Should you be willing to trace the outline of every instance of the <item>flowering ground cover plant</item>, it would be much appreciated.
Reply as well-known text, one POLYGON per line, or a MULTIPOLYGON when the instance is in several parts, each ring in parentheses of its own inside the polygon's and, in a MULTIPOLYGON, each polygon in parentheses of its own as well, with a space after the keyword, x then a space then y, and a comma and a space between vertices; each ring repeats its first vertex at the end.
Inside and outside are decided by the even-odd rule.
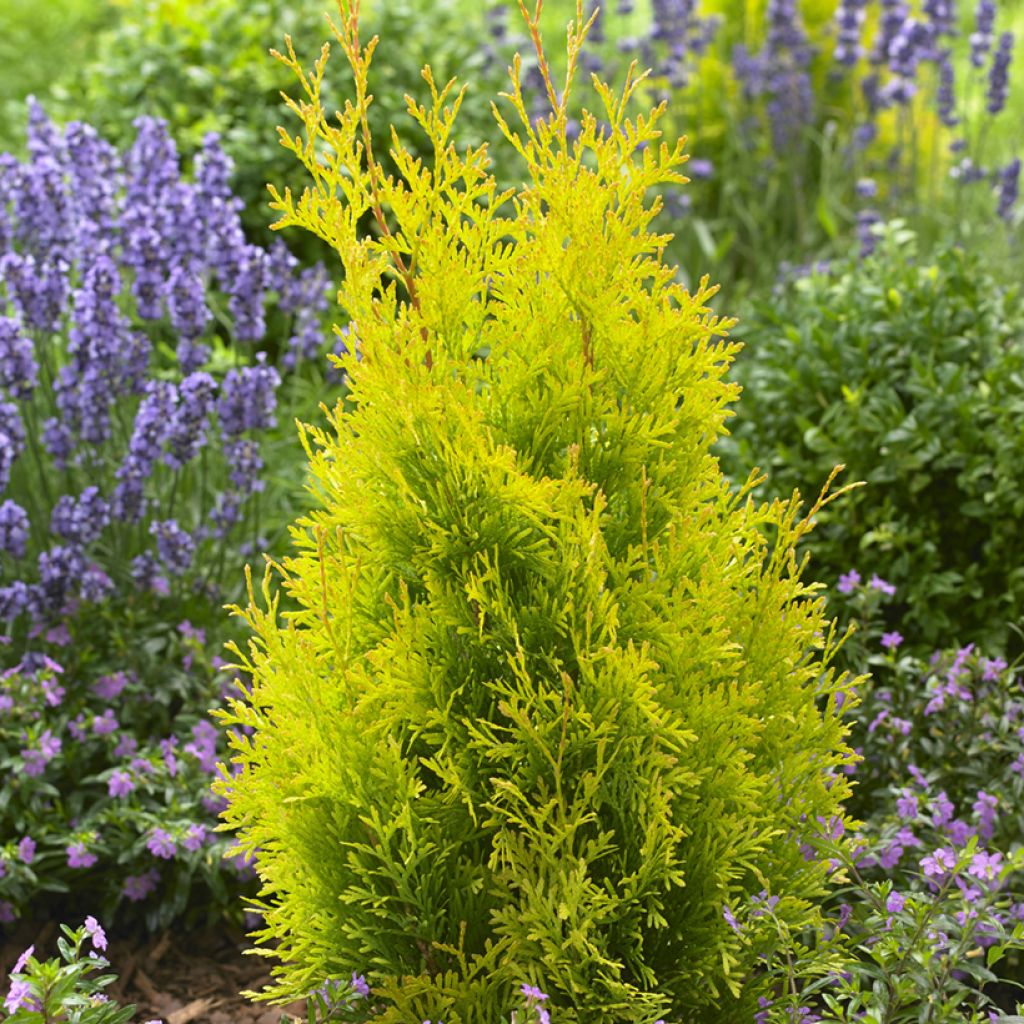
MULTIPOLYGON (((328 411, 329 427, 303 430, 318 504, 292 531, 297 553, 274 564, 243 615, 254 635, 238 660, 252 684, 223 719, 236 728, 234 764, 217 787, 230 802, 224 819, 256 859, 265 924, 256 934, 281 962, 269 997, 286 1000, 363 971, 386 1021, 490 1022, 511 1010, 523 982, 548 995, 543 1011, 566 1021, 734 1021, 752 1017, 768 986, 756 952, 731 926, 730 908, 767 888, 781 899, 775 911, 794 931, 820 923, 815 903, 827 886, 828 864, 804 854, 803 839, 840 820, 849 754, 839 707, 852 682, 831 668, 839 638, 795 560, 794 547, 812 526, 795 501, 758 505, 732 493, 710 450, 737 391, 723 376, 736 350, 707 306, 713 288, 683 289, 661 257, 667 239, 649 230, 660 204, 648 191, 682 181, 683 147, 661 142, 657 112, 630 120, 624 112, 640 81, 631 73, 620 94, 595 86, 606 125, 587 115, 575 140, 567 138, 567 102, 586 30, 581 10, 570 29, 565 87, 545 79, 551 109, 536 121, 524 105, 516 61, 510 94, 513 125, 498 114, 498 128, 523 159, 529 184, 513 194, 499 194, 483 147, 458 153, 450 134, 462 96, 425 73, 433 101, 411 108, 435 151, 429 166, 394 146, 400 179, 381 174, 367 120, 371 44, 359 44, 358 8, 341 3, 338 36, 356 79, 355 99, 330 121, 320 99, 328 52, 307 75, 290 49, 285 61, 301 79, 304 138, 281 134, 317 180, 301 197, 275 195, 284 224, 302 224, 333 244, 345 269, 339 297, 361 346, 342 358, 350 399, 328 411), (379 228, 367 237, 359 227, 368 214, 379 228)), ((545 69, 536 13, 523 12, 545 69)))
POLYGON ((931 256, 921 251, 913 234, 898 222, 881 233, 873 256, 844 262, 792 282, 771 297, 760 300, 744 321, 745 354, 736 367, 745 392, 731 445, 721 448, 730 470, 740 480, 752 464, 764 467, 774 493, 814 492, 837 463, 846 465, 845 478, 867 482, 849 496, 839 514, 824 513, 814 542, 812 572, 842 590, 853 585, 850 567, 865 566, 864 586, 873 575, 897 591, 885 610, 890 630, 900 629, 928 650, 955 642, 984 644, 992 657, 1021 641, 1010 627, 1024 617, 1024 549, 1017 524, 1024 510, 1018 454, 1024 430, 1024 307, 1018 290, 1000 285, 986 257, 950 247, 931 256))
POLYGON ((229 180, 232 169, 214 137, 207 138, 193 181, 181 177, 175 146, 162 123, 142 118, 134 144, 122 155, 84 123, 58 130, 32 105, 26 161, 0 156, 4 194, 0 209, 0 762, 6 781, 0 800, 0 925, 31 908, 42 914, 50 891, 67 913, 84 898, 84 912, 141 906, 153 925, 185 911, 203 916, 211 894, 224 906, 236 871, 220 862, 227 843, 211 836, 217 804, 208 791, 219 738, 207 714, 232 679, 216 671, 225 633, 218 606, 240 588, 245 554, 282 530, 282 510, 301 481, 301 470, 279 460, 274 430, 280 402, 304 403, 309 389, 323 390, 325 279, 321 268, 302 269, 282 245, 267 251, 246 241, 229 180))
MULTIPOLYGON (((134 1014, 135 1006, 120 1007, 102 991, 115 980, 116 975, 98 973, 111 966, 100 954, 108 948, 105 931, 96 919, 90 915, 81 928, 74 930, 62 924, 63 936, 58 940, 60 959, 39 960, 34 945, 24 951, 11 970, 9 988, 4 1001, 4 1020, 11 1024, 48 1024, 52 1021, 66 1021, 70 1024, 128 1024, 134 1014)), ((146 1024, 161 1024, 153 1020, 146 1024)))

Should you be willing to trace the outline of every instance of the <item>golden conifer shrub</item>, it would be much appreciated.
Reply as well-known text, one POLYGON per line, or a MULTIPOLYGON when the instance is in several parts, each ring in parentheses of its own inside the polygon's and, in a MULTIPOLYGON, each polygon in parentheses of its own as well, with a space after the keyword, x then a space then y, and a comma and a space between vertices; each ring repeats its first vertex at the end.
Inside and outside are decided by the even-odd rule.
POLYGON ((626 112, 640 79, 631 72, 619 93, 595 80, 602 120, 587 114, 577 138, 568 141, 566 105, 586 29, 580 9, 568 33, 568 80, 557 90, 543 56, 536 11, 524 11, 546 78, 552 113, 535 123, 525 111, 517 58, 497 126, 526 169, 520 190, 498 195, 486 147, 458 153, 448 139, 464 93, 425 77, 431 102, 408 108, 433 145, 433 160, 417 163, 393 136, 397 179, 382 174, 367 126, 368 75, 375 42, 360 43, 357 6, 342 0, 336 34, 355 73, 356 95, 333 120, 319 103, 329 48, 306 74, 289 45, 285 58, 302 83, 304 137, 284 137, 314 179, 300 198, 274 193, 280 226, 301 225, 332 244, 343 266, 339 297, 358 343, 340 360, 351 391, 318 425, 300 428, 311 471, 310 510, 293 528, 294 554, 273 563, 243 614, 253 634, 239 660, 252 688, 224 717, 234 729, 234 771, 225 771, 226 821, 257 859, 265 924, 255 935, 280 962, 268 998, 291 999, 358 971, 368 978, 367 1017, 390 1024, 493 1024, 506 1019, 522 983, 543 989, 554 1022, 733 1022, 750 1018, 767 982, 758 974, 759 916, 733 928, 731 915, 764 891, 779 898, 775 913, 795 932, 815 925, 829 867, 808 854, 805 840, 840 813, 850 752, 838 708, 851 685, 829 666, 839 639, 793 551, 812 523, 795 500, 762 506, 730 490, 710 452, 738 391, 724 376, 738 347, 725 338, 731 322, 711 315, 707 280, 690 294, 661 259, 667 238, 652 231, 660 186, 682 184, 683 144, 665 145, 657 128, 661 109, 631 119, 626 112))

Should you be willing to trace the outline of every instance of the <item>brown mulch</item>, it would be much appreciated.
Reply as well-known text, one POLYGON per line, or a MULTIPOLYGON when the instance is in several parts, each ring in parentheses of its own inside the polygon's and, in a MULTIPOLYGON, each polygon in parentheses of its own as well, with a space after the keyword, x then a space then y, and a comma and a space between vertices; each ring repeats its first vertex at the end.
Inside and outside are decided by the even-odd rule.
MULTIPOLYGON (((136 1004, 136 1022, 158 1019, 168 1024, 279 1024, 283 1016, 306 1019, 304 1002, 278 1008, 254 1003, 239 995, 244 990, 260 990, 270 981, 269 962, 265 958, 242 954, 248 943, 241 934, 230 930, 191 932, 169 930, 144 940, 112 936, 105 955, 119 979, 105 991, 121 1004, 136 1004)), ((38 928, 25 922, 0 947, 0 992, 6 993, 6 977, 18 956, 30 944, 35 944, 38 956, 56 956, 57 926, 51 921, 38 928)))

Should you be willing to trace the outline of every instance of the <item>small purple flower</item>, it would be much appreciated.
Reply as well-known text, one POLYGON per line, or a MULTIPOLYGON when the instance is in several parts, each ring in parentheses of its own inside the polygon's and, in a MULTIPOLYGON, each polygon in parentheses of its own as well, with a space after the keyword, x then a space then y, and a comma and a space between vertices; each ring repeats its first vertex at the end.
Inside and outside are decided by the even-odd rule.
POLYGON ((892 632, 883 633, 881 640, 881 646, 890 651, 894 651, 903 643, 904 637, 898 632, 894 631, 892 632))
POLYGON ((24 761, 24 773, 32 778, 42 774, 47 764, 54 759, 61 750, 62 742, 58 737, 54 736, 51 730, 46 729, 39 738, 37 747, 21 749, 20 753, 24 761))
POLYGON ((84 926, 86 931, 90 938, 95 949, 102 951, 106 950, 107 946, 107 939, 104 931, 94 916, 89 916, 85 918, 84 926))
POLYGON ((979 789, 976 800, 972 806, 973 811, 977 815, 979 822, 978 830, 981 836, 990 840, 994 831, 994 826, 997 816, 998 798, 979 789))
POLYGON ((165 766, 169 774, 172 778, 176 776, 178 769, 178 763, 175 749, 179 740, 175 737, 160 741, 160 746, 165 766))
POLYGON ((147 847, 153 856, 163 859, 174 859, 176 852, 176 845, 172 836, 164 830, 158 827, 151 832, 147 840, 147 847))
POLYGON ((118 798, 126 796, 136 789, 135 783, 130 774, 123 770, 115 770, 108 781, 108 794, 112 797, 118 798))
POLYGON ((941 878, 956 867, 957 861, 955 852, 951 848, 942 847, 935 850, 933 854, 926 855, 920 862, 921 869, 926 876, 932 878, 941 878))
POLYGON ((992 881, 997 877, 1002 867, 1002 854, 998 852, 990 853, 980 851, 974 855, 967 869, 968 873, 977 878, 984 881, 992 881))
POLYGON ((886 909, 891 913, 899 913, 904 909, 906 901, 903 895, 894 891, 889 894, 886 900, 886 909))
POLYGON ((916 796, 905 790, 901 796, 897 800, 896 806, 899 817, 904 820, 915 820, 919 813, 918 804, 918 800, 916 796))
POLYGON ((353 972, 350 983, 350 987, 357 996, 366 997, 370 995, 370 988, 364 976, 353 972))
POLYGON ((31 992, 31 987, 28 981, 15 979, 11 981, 10 989, 4 1003, 5 1008, 9 1014, 13 1014, 23 1007, 30 1008, 34 1002, 31 992))
POLYGON ((81 868, 85 869, 93 866, 98 860, 97 856, 87 849, 84 842, 79 841, 66 846, 67 862, 68 868, 81 868))
POLYGON ((890 871, 898 865, 905 851, 904 846, 898 842, 893 842, 880 852, 878 859, 879 864, 885 871, 890 871))
POLYGON ((27 965, 28 961, 34 954, 35 948, 33 944, 23 951, 10 971, 11 975, 20 974, 27 965))
POLYGON ((96 735, 109 735, 117 731, 120 725, 112 709, 107 709, 102 716, 94 716, 92 720, 92 729, 96 735))
POLYGON ((116 699, 128 684, 129 680, 127 675, 123 672, 119 672, 101 677, 94 682, 92 688, 95 694, 102 699, 108 701, 116 699))
POLYGON ((735 933, 740 934, 742 930, 742 927, 737 920, 730 908, 726 905, 724 905, 722 910, 723 916, 726 922, 735 933))
POLYGON ((30 836, 25 836, 19 841, 17 849, 19 859, 26 864, 30 864, 33 862, 37 848, 36 843, 30 836))
POLYGON ((896 587, 874 573, 869 581, 869 587, 882 593, 888 596, 893 596, 896 592, 896 587))
POLYGON ((842 931, 852 916, 852 905, 841 902, 836 922, 836 931, 842 931))
POLYGON ((123 891, 126 898, 134 902, 139 902, 143 900, 154 891, 159 880, 159 873, 154 869, 152 869, 139 876, 126 876, 123 891))
POLYGON ((840 576, 837 589, 841 593, 848 594, 855 590, 861 582, 862 578, 858 571, 852 568, 850 571, 840 576))
POLYGON ((200 849, 206 840, 207 835, 205 826, 198 824, 191 824, 188 829, 185 837, 182 842, 183 847, 187 850, 194 852, 200 849))
POLYGON ((934 799, 932 803, 932 813, 934 827, 941 827, 953 819, 955 812, 955 806, 949 799, 945 791, 941 791, 934 799))

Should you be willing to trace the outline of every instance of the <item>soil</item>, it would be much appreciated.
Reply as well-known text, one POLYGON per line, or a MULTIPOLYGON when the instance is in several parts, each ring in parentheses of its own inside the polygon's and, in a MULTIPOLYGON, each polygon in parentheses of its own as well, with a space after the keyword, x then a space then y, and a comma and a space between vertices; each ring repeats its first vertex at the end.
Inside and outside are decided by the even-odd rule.
MULTIPOLYGON (((170 930, 146 939, 111 936, 105 955, 119 979, 105 991, 121 1004, 136 1004, 135 1022, 158 1020, 168 1024, 279 1024, 283 1017, 288 1020, 305 1019, 305 1003, 297 1003, 282 1008, 256 1004, 239 994, 244 990, 259 990, 270 980, 269 965, 263 958, 243 954, 248 944, 241 934, 229 930, 192 933, 170 930)), ((0 993, 6 993, 8 972, 24 949, 34 943, 38 956, 56 955, 57 926, 50 921, 40 929, 23 924, 0 947, 0 993)))

